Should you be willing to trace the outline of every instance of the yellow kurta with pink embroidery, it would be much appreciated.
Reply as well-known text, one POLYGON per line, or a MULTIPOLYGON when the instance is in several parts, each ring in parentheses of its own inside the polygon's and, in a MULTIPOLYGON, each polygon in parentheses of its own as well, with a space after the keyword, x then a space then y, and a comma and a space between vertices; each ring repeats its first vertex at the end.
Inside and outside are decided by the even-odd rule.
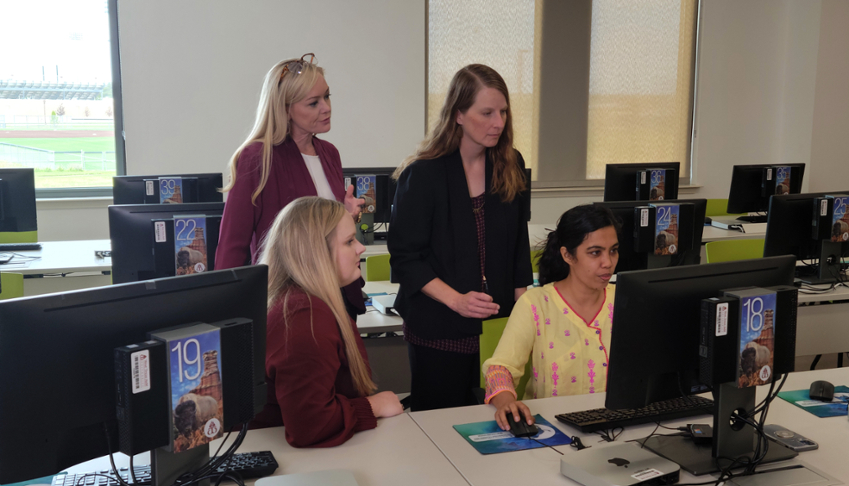
POLYGON ((483 364, 482 369, 487 379, 487 399, 501 391, 514 391, 524 372, 529 354, 532 360, 533 377, 528 381, 524 399, 605 392, 606 388, 609 350, 612 325, 615 285, 608 285, 605 291, 605 299, 596 316, 580 316, 571 308, 552 283, 543 286, 529 290, 516 303, 497 347, 492 357, 483 364), (512 383, 505 379, 505 368, 512 376, 512 383))

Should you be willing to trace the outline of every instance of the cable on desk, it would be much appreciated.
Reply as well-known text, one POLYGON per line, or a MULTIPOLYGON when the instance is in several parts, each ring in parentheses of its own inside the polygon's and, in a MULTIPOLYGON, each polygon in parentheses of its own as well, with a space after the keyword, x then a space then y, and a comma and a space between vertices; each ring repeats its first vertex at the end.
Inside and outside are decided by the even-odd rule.
POLYGON ((601 436, 602 441, 607 442, 612 442, 616 440, 621 434, 625 429, 621 426, 620 426, 609 429, 599 431, 595 431, 601 436))
POLYGON ((544 443, 534 438, 530 437, 527 438, 531 440, 532 440, 544 446, 548 447, 556 452, 561 455, 565 455, 550 445, 544 443))

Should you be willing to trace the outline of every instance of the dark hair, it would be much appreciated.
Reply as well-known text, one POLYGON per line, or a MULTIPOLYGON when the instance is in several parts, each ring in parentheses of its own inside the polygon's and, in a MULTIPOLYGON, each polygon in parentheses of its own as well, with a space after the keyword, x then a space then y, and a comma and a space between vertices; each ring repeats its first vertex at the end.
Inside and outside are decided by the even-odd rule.
POLYGON ((564 246, 569 254, 574 255, 577 248, 587 237, 591 233, 600 229, 613 226, 619 236, 621 226, 614 214, 608 208, 592 205, 580 205, 570 209, 563 214, 558 221, 556 230, 549 233, 543 250, 539 257, 539 284, 543 285, 565 279, 569 275, 570 267, 563 259, 560 250, 564 246))

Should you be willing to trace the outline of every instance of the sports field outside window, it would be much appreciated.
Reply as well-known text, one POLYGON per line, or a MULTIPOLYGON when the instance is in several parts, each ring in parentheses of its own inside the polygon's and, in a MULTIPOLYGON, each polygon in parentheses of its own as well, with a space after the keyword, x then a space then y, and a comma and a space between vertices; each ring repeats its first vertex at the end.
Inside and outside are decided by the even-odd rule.
POLYGON ((36 189, 112 188, 112 177, 117 173, 110 45, 109 11, 106 0, 36 0, 28 1, 0 0, 0 10, 5 38, 21 40, 6 46, 0 64, 0 167, 30 167, 35 169, 36 189))

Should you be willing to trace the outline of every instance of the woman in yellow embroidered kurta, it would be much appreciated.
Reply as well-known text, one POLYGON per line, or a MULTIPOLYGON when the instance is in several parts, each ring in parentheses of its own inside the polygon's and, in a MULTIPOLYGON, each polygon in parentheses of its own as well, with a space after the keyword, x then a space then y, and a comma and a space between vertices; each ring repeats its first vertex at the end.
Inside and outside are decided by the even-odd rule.
POLYGON ((503 430, 507 430, 506 413, 513 413, 515 420, 520 420, 519 411, 532 424, 533 418, 526 406, 516 400, 515 388, 523 374, 529 356, 532 361, 533 376, 528 382, 524 396, 534 398, 602 392, 606 390, 608 357, 612 324, 615 286, 608 284, 618 261, 618 221, 608 209, 589 205, 574 207, 561 216, 556 229, 550 233, 539 262, 541 287, 526 292, 516 303, 494 354, 482 367, 487 380, 486 402, 496 406, 496 420, 503 430))
MULTIPOLYGON (((531 354, 533 375, 526 386, 525 397, 535 398, 603 392, 606 387, 607 370, 615 286, 609 284, 605 290, 605 299, 596 316, 580 316, 562 296, 553 283, 527 291, 517 302, 494 355, 484 364, 484 368, 503 367, 511 374, 510 387, 522 378, 527 360, 531 354)), ((487 398, 502 387, 504 382, 487 387, 487 398)))

